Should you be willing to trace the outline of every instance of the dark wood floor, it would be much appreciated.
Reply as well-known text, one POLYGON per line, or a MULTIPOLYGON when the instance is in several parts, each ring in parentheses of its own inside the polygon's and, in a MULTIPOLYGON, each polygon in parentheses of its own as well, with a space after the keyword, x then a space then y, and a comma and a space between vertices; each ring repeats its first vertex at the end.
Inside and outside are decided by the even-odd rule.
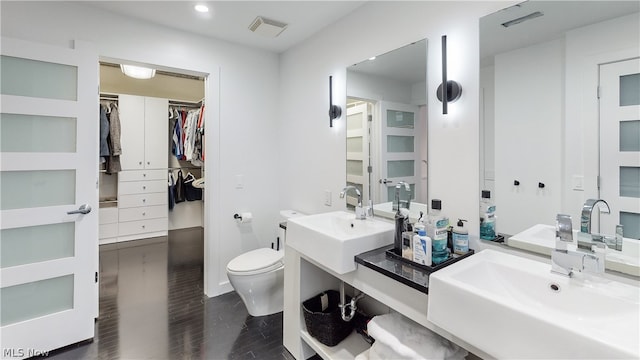
POLYGON ((282 313, 260 317, 249 316, 239 296, 234 292, 208 299, 203 292, 203 238, 202 229, 188 229, 170 232, 168 237, 149 239, 111 245, 103 245, 100 249, 100 315, 96 325, 96 336, 93 342, 74 345, 52 353, 49 359, 267 359, 294 359, 282 346, 282 313))

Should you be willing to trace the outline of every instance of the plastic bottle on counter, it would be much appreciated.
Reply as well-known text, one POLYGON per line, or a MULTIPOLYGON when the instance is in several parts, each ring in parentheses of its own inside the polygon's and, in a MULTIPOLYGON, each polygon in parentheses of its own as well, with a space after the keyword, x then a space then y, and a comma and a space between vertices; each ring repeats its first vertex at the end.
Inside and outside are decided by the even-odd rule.
POLYGON ((456 226, 453 230, 453 241, 454 253, 462 255, 467 253, 469 250, 469 239, 468 230, 464 226, 464 222, 467 220, 459 219, 456 226))
POLYGON ((424 229, 420 229, 417 235, 414 235, 413 246, 413 261, 417 263, 422 265, 426 265, 430 266, 432 263, 432 246, 431 239, 426 235, 426 231, 424 229))
POLYGON ((431 237, 434 251, 442 251, 446 249, 447 245, 447 230, 449 223, 448 218, 441 213, 441 200, 437 199, 432 200, 431 210, 427 216, 426 231, 427 236, 431 237))
POLYGON ((480 206, 480 239, 485 240, 489 240, 493 241, 496 237, 495 227, 496 223, 495 210, 495 206, 491 200, 490 191, 486 190, 482 191, 480 206))

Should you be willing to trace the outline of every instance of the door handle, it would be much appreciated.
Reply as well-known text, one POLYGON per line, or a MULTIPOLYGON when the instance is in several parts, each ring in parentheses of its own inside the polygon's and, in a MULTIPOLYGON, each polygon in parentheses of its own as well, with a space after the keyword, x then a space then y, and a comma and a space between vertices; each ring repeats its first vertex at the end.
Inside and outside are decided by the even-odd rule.
POLYGON ((386 184, 394 183, 392 182, 394 181, 385 179, 381 179, 380 178, 379 183, 387 185, 386 184))
POLYGON ((66 213, 70 215, 73 214, 86 214, 90 213, 92 209, 90 205, 88 204, 83 204, 76 210, 69 211, 66 213))

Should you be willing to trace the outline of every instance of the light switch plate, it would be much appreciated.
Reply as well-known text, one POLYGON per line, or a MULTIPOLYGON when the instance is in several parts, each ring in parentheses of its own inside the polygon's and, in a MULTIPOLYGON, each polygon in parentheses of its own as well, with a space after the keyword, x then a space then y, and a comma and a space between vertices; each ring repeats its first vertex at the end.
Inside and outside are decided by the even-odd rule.
POLYGON ((332 194, 330 190, 325 190, 324 193, 324 205, 329 206, 331 206, 332 202, 332 194))
POLYGON ((584 191, 584 176, 580 175, 573 175, 572 178, 572 189, 578 191, 584 191))
POLYGON ((244 179, 243 175, 236 175, 236 184, 235 188, 238 189, 243 189, 244 187, 244 179))

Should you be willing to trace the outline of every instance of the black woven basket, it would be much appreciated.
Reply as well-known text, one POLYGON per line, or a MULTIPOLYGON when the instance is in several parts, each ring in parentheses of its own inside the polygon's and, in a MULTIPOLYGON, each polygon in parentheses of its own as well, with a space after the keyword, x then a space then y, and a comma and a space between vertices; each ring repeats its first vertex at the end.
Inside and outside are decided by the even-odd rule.
MULTIPOLYGON (((353 331, 353 321, 347 322, 342 320, 339 306, 340 300, 340 292, 333 290, 328 290, 307 300, 302 303, 304 318, 308 333, 323 344, 329 346, 335 346, 348 336, 353 331), (328 307, 322 312, 321 296, 326 293, 328 296, 328 307)), ((350 297, 346 296, 346 302, 350 301, 350 297)))

